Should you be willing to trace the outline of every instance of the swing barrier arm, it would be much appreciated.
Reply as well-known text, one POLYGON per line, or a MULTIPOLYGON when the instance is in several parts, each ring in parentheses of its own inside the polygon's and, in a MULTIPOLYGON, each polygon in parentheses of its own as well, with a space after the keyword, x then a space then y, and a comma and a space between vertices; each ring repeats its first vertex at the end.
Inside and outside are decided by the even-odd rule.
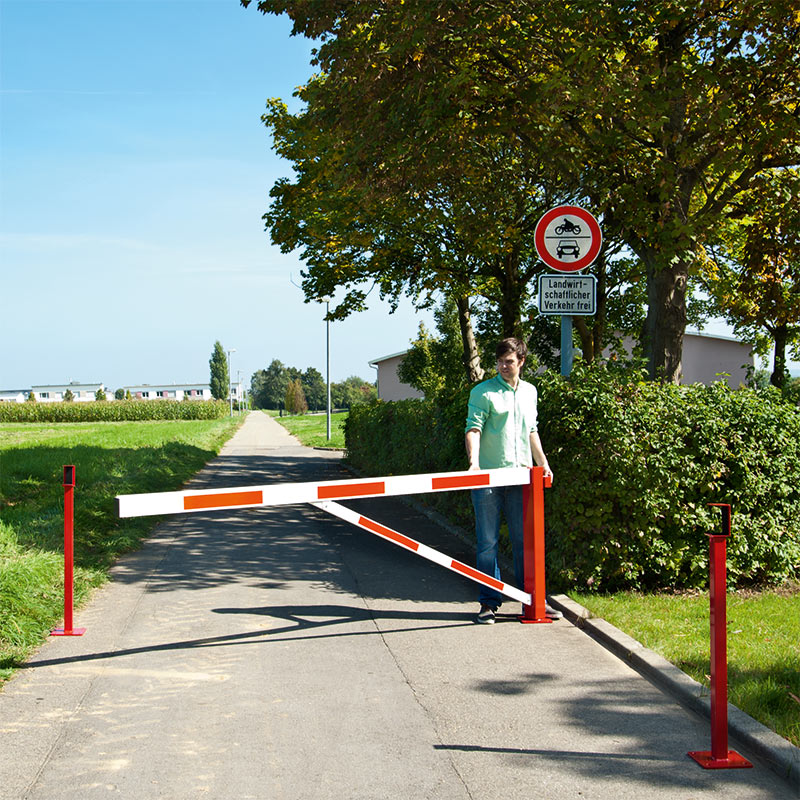
POLYGON ((394 476, 323 482, 281 483, 242 487, 125 495, 116 496, 117 516, 121 518, 221 510, 229 510, 308 503, 478 583, 488 586, 523 604, 522 623, 547 623, 552 621, 546 616, 544 577, 544 487, 552 485, 549 478, 545 481, 543 467, 510 468, 394 476), (339 504, 334 501, 518 485, 522 487, 524 500, 524 541, 525 585, 522 591, 339 504))
POLYGON ((124 495, 116 496, 117 516, 121 518, 229 509, 287 505, 323 501, 429 493, 435 492, 528 484, 530 480, 530 469, 523 467, 488 470, 394 476, 325 482, 279 483, 257 486, 124 495))

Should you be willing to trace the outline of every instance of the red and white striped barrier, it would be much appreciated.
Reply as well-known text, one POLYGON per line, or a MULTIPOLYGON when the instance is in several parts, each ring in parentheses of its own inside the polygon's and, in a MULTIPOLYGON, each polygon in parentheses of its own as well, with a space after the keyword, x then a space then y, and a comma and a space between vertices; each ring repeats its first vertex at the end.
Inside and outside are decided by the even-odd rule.
POLYGON ((524 606, 523 622, 550 622, 545 609, 544 570, 544 531, 543 488, 550 485, 550 479, 545 483, 542 467, 533 467, 381 477, 341 481, 269 484, 258 486, 116 496, 117 514, 120 518, 309 503, 442 566, 521 602, 524 606), (335 500, 415 494, 516 485, 523 486, 525 529, 525 591, 515 588, 339 504, 335 500))
POLYGON ((337 503, 325 501, 311 504, 343 520, 355 525, 439 565, 481 584, 491 587, 499 592, 528 606, 532 604, 531 595, 446 555, 437 550, 400 533, 337 503))
POLYGON ((405 495, 446 491, 527 484, 530 480, 530 470, 525 468, 502 469, 385 477, 326 482, 284 483, 247 487, 125 495, 116 496, 118 518, 282 505, 383 496, 405 495))

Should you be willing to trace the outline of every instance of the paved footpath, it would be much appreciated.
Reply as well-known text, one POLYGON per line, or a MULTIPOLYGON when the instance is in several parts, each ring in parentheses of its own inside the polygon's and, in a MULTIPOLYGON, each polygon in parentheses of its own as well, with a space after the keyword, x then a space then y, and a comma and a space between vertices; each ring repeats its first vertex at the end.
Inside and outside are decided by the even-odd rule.
MULTIPOLYGON (((520 625, 510 616, 491 627, 474 624, 476 586, 308 505, 169 517, 140 551, 118 562, 113 580, 76 614, 76 623, 89 629, 82 638, 51 638, 0 695, 0 797, 44 800, 106 798, 262 798, 272 800, 431 798, 447 800, 642 798, 719 799, 797 798, 794 791, 759 762, 752 770, 704 771, 686 756, 687 750, 710 749, 709 724, 671 699, 565 619, 549 625, 520 625)), ((347 477, 338 454, 304 448, 264 414, 254 413, 218 457, 191 483, 194 488, 347 477)), ((473 558, 463 543, 398 500, 360 501, 362 511, 464 561, 473 558)))

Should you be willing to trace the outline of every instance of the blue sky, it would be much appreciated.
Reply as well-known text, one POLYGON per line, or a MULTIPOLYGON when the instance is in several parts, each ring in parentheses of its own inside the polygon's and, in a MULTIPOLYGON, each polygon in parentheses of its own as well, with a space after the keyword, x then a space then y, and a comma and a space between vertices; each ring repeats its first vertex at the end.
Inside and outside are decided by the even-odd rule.
MULTIPOLYGON (((312 365, 325 374, 324 306, 305 304, 299 288, 301 261, 272 247, 262 221, 272 183, 291 170, 272 153, 268 133, 260 121, 267 97, 281 97, 293 107, 292 92, 312 74, 310 42, 290 35, 289 20, 242 8, 236 0, 0 0, 0 272, 1 389, 71 381, 103 381, 111 390, 127 384, 207 381, 214 341, 234 349, 232 371, 245 379, 275 358, 302 369, 312 365)), ((376 297, 367 312, 331 325, 331 380, 341 380, 353 374, 375 380, 367 361, 405 349, 421 321, 431 322, 406 303, 394 314, 376 297)))

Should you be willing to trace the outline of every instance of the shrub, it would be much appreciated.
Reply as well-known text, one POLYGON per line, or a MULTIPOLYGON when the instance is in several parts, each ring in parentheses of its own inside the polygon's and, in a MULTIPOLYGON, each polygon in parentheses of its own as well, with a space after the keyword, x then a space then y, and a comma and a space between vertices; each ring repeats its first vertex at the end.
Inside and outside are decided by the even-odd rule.
POLYGON ((62 422, 133 421, 191 419, 216 419, 226 416, 229 412, 228 402, 220 401, 182 403, 165 400, 126 400, 113 402, 101 401, 79 403, 71 402, 49 403, 0 403, 0 422, 62 422))
MULTIPOLYGON (((721 530, 719 511, 707 504, 726 501, 733 507, 733 531, 728 547, 728 572, 731 585, 778 583, 800 576, 800 410, 771 388, 731 390, 722 381, 709 386, 667 386, 615 376, 603 369, 576 366, 569 381, 551 372, 538 377, 540 433, 555 476, 554 487, 546 493, 548 568, 551 584, 603 590, 705 587, 708 581, 708 534, 721 530)), ((376 404, 352 409, 346 432, 348 458, 366 474, 419 473, 467 468, 463 445, 466 392, 439 407, 426 400, 376 404)), ((471 523, 471 509, 466 492, 429 496, 461 522, 471 523)))

